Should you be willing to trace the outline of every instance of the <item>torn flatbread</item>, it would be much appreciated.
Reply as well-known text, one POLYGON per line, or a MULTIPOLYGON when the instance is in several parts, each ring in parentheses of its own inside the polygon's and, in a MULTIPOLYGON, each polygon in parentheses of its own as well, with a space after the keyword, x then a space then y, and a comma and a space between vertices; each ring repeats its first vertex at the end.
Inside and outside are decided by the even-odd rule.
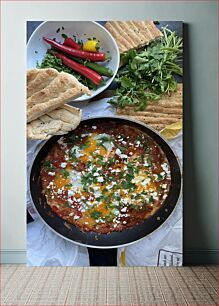
POLYGON ((67 73, 63 72, 58 72, 54 69, 49 68, 47 69, 32 69, 27 72, 27 121, 28 123, 38 118, 47 113, 52 111, 73 100, 85 94, 89 95, 90 93, 89 89, 78 81, 75 77, 67 73))
POLYGON ((81 120, 82 111, 78 108, 73 107, 68 105, 63 105, 63 106, 36 119, 27 124, 27 138, 34 140, 39 139, 44 140, 48 139, 54 135, 62 135, 67 133, 72 130, 76 129, 79 124, 81 120))

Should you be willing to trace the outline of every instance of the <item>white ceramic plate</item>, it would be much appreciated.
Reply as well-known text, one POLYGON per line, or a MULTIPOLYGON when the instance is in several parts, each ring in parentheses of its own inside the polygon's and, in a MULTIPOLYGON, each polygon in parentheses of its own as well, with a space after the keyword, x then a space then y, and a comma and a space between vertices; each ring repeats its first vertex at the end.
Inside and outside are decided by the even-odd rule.
POLYGON ((105 90, 109 86, 113 80, 117 72, 119 65, 120 56, 118 47, 114 39, 110 33, 102 26, 96 22, 88 21, 48 21, 42 23, 32 34, 28 42, 27 47, 27 68, 35 68, 37 61, 41 63, 44 56, 45 56, 47 49, 51 47, 42 39, 43 37, 54 38, 58 41, 63 41, 62 33, 63 33, 71 37, 74 35, 80 39, 85 40, 85 41, 89 38, 95 38, 100 41, 101 51, 105 52, 109 51, 111 58, 112 59, 108 62, 99 63, 109 68, 113 71, 113 76, 106 79, 106 84, 100 87, 96 90, 91 90, 91 96, 84 95, 75 101, 84 101, 94 97, 105 90), (57 33, 57 29, 61 30, 57 33), (62 26, 64 29, 63 31, 62 26))

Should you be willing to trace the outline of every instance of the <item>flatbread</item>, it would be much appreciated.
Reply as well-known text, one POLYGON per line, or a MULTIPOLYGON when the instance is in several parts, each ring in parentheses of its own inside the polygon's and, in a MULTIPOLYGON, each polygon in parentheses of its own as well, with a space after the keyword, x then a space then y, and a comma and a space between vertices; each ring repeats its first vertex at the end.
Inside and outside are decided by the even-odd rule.
POLYGON ((149 102, 145 110, 143 111, 136 110, 136 107, 129 106, 124 108, 117 108, 117 115, 127 116, 128 118, 138 120, 150 126, 159 131, 163 129, 167 126, 171 124, 175 123, 182 119, 183 113, 183 104, 182 93, 183 89, 182 84, 177 84, 177 90, 169 95, 164 95, 161 99, 157 101, 149 102))
POLYGON ((106 22, 105 27, 112 35, 116 41, 119 48, 120 53, 123 53, 131 49, 136 49, 148 44, 152 41, 163 36, 160 30, 154 25, 153 21, 145 20, 147 21, 110 21, 106 22))
POLYGON ((48 68, 44 69, 34 69, 27 72, 27 123, 38 118, 47 113, 52 111, 73 100, 85 94, 89 95, 90 93, 89 89, 85 86, 80 83, 75 77, 67 73, 63 72, 59 72, 54 69, 48 68))
POLYGON ((54 78, 58 76, 59 72, 55 69, 51 68, 46 68, 48 69, 31 69, 27 71, 27 99, 35 93, 41 90, 51 83, 51 82, 54 78))
POLYGON ((27 124, 27 138, 34 140, 39 139, 44 140, 48 139, 54 135, 62 135, 67 133, 72 130, 76 129, 79 124, 81 120, 82 111, 78 108, 73 107, 68 105, 63 105, 63 106, 36 119, 27 124))

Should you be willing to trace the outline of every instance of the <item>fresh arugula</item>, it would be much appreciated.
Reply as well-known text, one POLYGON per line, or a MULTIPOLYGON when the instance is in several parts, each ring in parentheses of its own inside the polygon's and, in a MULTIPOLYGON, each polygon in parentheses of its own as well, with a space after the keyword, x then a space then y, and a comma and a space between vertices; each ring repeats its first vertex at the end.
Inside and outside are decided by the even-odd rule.
POLYGON ((125 66, 120 68, 115 79, 117 83, 118 88, 117 88, 115 97, 108 102, 116 107, 135 106, 140 110, 144 110, 146 107, 149 101, 158 101, 162 95, 166 93, 169 94, 177 89, 177 83, 175 79, 175 75, 182 76, 182 68, 179 64, 181 57, 183 44, 182 42, 182 38, 178 37, 175 32, 173 32, 166 27, 162 29, 163 36, 159 41, 153 42, 142 50, 131 50, 121 55, 121 59, 122 63, 125 63, 125 66))

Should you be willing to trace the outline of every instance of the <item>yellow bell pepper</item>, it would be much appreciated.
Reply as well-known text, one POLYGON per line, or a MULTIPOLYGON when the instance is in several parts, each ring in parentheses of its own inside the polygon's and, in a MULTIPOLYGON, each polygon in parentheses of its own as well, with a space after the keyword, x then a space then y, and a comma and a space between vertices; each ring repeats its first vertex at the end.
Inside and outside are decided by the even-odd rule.
POLYGON ((85 51, 92 52, 96 52, 98 51, 100 47, 98 41, 94 40, 89 40, 83 44, 83 50, 85 51))

